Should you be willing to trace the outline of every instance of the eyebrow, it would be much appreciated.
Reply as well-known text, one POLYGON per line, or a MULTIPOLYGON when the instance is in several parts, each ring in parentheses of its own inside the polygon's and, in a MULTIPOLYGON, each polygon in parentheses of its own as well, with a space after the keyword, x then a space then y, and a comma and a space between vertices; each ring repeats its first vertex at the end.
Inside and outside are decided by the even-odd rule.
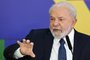
MULTIPOLYGON (((58 17, 59 19, 63 19, 63 17, 58 17)), ((53 18, 55 17, 51 16, 49 17, 53 18)))
MULTIPOLYGON (((51 14, 50 17, 53 17, 51 14)), ((59 17, 59 18, 63 18, 61 17, 63 16, 59 17)))
POLYGON ((54 16, 49 16, 52 17, 54 16))
POLYGON ((57 17, 60 18, 64 18, 62 17, 57 17))

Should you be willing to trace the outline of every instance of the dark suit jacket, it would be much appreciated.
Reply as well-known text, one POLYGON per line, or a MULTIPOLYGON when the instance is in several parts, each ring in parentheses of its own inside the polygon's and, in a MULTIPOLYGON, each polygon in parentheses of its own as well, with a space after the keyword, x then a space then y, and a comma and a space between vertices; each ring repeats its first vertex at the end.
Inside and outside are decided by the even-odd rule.
MULTIPOLYGON (((29 56, 24 56, 24 57, 17 60, 21 60, 50 60, 50 56, 52 48, 53 40, 54 37, 52 35, 49 29, 40 29, 36 30, 32 30, 26 37, 26 39, 30 39, 33 43, 34 41, 34 49, 33 50, 36 55, 36 58, 32 58, 29 56)), ((75 30, 74 43, 73 59, 74 60, 90 60, 90 36, 80 33, 75 30)), ((18 44, 13 44, 15 45, 12 45, 6 48, 4 52, 4 55, 7 60, 15 60, 17 59, 14 59, 13 55, 15 51, 19 46, 18 44)))

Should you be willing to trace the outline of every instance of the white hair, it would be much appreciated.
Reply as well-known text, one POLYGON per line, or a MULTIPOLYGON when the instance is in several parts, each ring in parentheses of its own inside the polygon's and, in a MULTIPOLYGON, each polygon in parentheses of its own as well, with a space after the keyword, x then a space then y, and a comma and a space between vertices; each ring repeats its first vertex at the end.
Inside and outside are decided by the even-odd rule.
POLYGON ((53 4, 49 10, 49 14, 50 14, 52 10, 56 7, 60 7, 58 8, 63 7, 64 7, 68 8, 71 12, 71 14, 76 20, 76 14, 77 16, 76 11, 76 10, 74 6, 69 3, 62 1, 64 2, 55 3, 54 6, 53 4))

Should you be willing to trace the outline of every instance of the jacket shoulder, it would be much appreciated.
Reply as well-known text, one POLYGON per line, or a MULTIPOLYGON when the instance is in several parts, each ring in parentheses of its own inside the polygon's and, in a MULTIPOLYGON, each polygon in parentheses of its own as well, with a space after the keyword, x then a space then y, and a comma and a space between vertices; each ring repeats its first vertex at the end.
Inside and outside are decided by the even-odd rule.
POLYGON ((37 37, 41 37, 49 33, 50 33, 50 32, 49 28, 45 29, 32 29, 28 35, 27 35, 25 39, 29 39, 37 37))

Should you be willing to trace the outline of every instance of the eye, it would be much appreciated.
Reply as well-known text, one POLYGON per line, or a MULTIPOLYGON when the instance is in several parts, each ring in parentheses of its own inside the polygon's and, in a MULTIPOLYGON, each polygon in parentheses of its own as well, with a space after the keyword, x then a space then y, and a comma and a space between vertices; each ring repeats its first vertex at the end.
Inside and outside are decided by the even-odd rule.
POLYGON ((59 21, 62 21, 66 19, 62 18, 59 18, 58 17, 59 21))
POLYGON ((56 20, 54 18, 50 18, 50 20, 56 20))
POLYGON ((50 17, 50 20, 55 20, 55 18, 54 17, 50 17))
POLYGON ((63 21, 63 19, 58 19, 61 21, 63 21))

